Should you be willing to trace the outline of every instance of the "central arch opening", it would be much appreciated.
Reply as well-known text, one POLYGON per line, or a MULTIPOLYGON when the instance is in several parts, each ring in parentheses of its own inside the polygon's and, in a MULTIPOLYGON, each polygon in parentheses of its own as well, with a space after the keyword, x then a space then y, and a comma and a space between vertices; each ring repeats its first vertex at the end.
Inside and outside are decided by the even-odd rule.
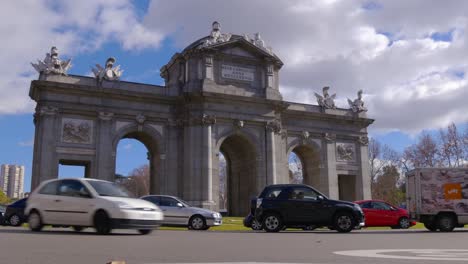
POLYGON ((289 160, 290 179, 290 183, 301 183, 309 185, 314 187, 320 190, 320 156, 318 152, 314 148, 305 145, 301 145, 296 147, 290 152, 288 160, 289 160))
POLYGON ((137 197, 140 197, 152 193, 157 193, 159 190, 159 175, 158 171, 159 165, 159 155, 156 140, 147 133, 142 131, 138 131, 136 132, 130 132, 121 137, 116 147, 115 172, 115 181, 125 187, 137 197))
POLYGON ((239 135, 233 135, 224 140, 220 147, 220 171, 222 174, 224 163, 225 179, 222 179, 223 175, 220 178, 220 193, 224 191, 224 198, 219 200, 224 204, 219 207, 227 207, 225 208, 229 216, 244 216, 248 214, 250 210, 250 198, 256 195, 257 187, 256 179, 257 177, 257 166, 256 159, 257 155, 253 144, 243 136, 239 135))

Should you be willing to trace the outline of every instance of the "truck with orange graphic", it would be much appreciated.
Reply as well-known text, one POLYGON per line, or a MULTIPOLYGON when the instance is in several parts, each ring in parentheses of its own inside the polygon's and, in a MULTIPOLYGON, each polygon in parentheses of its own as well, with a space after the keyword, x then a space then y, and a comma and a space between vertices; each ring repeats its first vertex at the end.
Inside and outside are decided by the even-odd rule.
POLYGON ((423 223, 425 227, 431 231, 435 231, 439 230, 445 232, 451 231, 456 227, 462 227, 468 223, 468 168, 416 168, 406 174, 406 189, 407 209, 411 218, 423 223))

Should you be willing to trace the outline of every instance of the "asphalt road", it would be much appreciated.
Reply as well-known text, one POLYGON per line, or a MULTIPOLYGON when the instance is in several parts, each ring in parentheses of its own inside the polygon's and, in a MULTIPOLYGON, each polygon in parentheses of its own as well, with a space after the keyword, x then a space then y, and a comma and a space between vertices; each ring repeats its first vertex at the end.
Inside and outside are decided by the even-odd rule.
POLYGON ((0 227, 0 263, 31 264, 41 263, 70 264, 106 263, 112 260, 124 260, 127 264, 158 263, 238 263, 246 262, 281 263, 344 263, 348 264, 361 263, 377 264, 386 263, 430 263, 459 264, 468 262, 468 229, 462 229, 449 233, 433 233, 422 230, 390 230, 380 231, 360 230, 345 235, 331 231, 295 232, 268 233, 260 232, 169 231, 160 230, 144 237, 132 231, 118 231, 108 236, 100 236, 95 234, 91 228, 79 233, 60 228, 48 229, 39 233, 34 233, 24 228, 0 227))

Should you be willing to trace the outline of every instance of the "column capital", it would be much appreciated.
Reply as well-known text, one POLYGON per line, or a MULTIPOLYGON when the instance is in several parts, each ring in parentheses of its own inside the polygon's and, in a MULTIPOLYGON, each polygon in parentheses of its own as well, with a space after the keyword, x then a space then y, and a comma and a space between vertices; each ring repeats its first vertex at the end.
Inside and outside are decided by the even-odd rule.
POLYGON ((334 143, 336 140, 336 134, 330 133, 325 133, 324 132, 323 137, 326 143, 334 143))

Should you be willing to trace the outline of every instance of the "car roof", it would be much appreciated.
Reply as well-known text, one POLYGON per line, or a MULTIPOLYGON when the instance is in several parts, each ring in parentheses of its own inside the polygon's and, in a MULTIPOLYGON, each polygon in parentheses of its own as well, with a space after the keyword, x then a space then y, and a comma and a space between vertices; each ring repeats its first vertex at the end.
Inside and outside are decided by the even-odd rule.
POLYGON ((383 200, 377 199, 370 199, 368 200, 362 200, 354 201, 354 203, 358 203, 373 202, 381 202, 389 204, 392 204, 383 200))
POLYGON ((269 185, 264 188, 267 188, 284 187, 311 187, 311 186, 304 184, 272 184, 274 185, 269 185))
POLYGON ((152 194, 148 195, 145 195, 140 198, 149 197, 167 197, 174 198, 178 199, 178 197, 169 195, 159 195, 152 194))

